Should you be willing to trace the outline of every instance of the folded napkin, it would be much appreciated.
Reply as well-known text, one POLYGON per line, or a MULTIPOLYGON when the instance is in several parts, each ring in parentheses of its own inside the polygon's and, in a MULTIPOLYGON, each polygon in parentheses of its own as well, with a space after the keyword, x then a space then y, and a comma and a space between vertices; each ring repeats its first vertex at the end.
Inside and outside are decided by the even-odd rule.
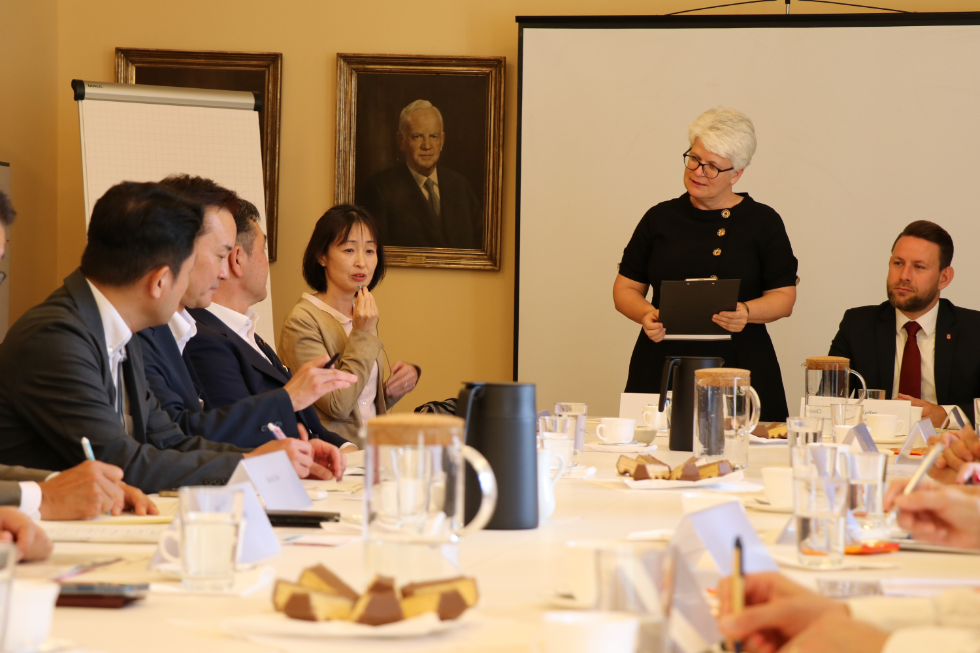
MULTIPOLYGON (((150 591, 169 594, 185 594, 201 596, 206 595, 247 597, 271 585, 276 577, 276 569, 271 566, 263 565, 250 570, 236 573, 233 585, 230 589, 219 591, 195 591, 185 588, 178 578, 170 582, 155 582, 150 584, 150 591)), ((169 564, 157 566, 158 570, 166 572, 169 564)), ((171 566, 176 569, 176 564, 171 566)))
POLYGON ((586 479, 595 475, 597 471, 596 467, 592 466, 588 466, 568 471, 563 474, 562 478, 575 479, 586 479))
POLYGON ((585 451, 601 452, 625 454, 636 453, 646 453, 657 449, 657 444, 648 444, 639 442, 627 444, 606 444, 595 442, 597 443, 587 443, 583 446, 585 451))

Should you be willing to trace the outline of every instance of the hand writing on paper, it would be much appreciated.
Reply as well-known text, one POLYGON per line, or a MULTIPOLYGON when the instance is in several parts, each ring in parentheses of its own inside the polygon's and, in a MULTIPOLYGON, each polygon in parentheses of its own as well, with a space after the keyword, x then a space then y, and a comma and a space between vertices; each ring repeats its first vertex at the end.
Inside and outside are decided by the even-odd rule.
MULTIPOLYGON (((914 539, 945 546, 974 549, 980 548, 980 498, 957 487, 932 484, 917 487, 910 495, 898 494, 890 503, 899 509, 898 518, 899 526, 913 535, 914 539)), ((888 494, 892 494, 891 487, 888 494)))
POLYGON ((721 601, 719 627, 723 635, 734 640, 741 640, 748 652, 774 653, 818 619, 828 613, 837 612, 848 615, 847 607, 801 586, 777 573, 769 572, 745 575, 745 607, 740 615, 733 615, 731 603, 731 578, 724 579, 719 586, 718 595, 721 601))
POLYGON ((654 342, 661 342, 664 338, 666 334, 665 328, 659 320, 659 311, 652 307, 643 317, 641 323, 643 329, 647 336, 654 342))

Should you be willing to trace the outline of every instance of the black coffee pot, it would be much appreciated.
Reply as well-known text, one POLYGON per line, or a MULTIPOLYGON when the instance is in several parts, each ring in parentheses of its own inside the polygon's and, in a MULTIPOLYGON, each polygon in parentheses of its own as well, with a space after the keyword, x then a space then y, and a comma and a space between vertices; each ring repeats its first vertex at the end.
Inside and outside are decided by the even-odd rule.
POLYGON ((693 451, 693 424, 696 399, 695 392, 695 371, 699 369, 724 367, 724 359, 717 357, 678 356, 668 356, 665 361, 660 390, 659 409, 662 413, 665 409, 668 389, 672 389, 669 435, 669 450, 674 451, 693 451))
MULTIPOLYGON (((485 457, 493 470, 497 483, 498 495, 495 513, 485 528, 500 530, 534 529, 538 526, 537 450, 536 441, 536 396, 534 384, 505 383, 479 383, 469 382, 464 384, 457 401, 456 415, 465 419, 465 443, 473 447, 485 457)), ((467 465, 465 477, 465 519, 467 523, 474 517, 480 507, 482 495, 475 472, 467 465)))

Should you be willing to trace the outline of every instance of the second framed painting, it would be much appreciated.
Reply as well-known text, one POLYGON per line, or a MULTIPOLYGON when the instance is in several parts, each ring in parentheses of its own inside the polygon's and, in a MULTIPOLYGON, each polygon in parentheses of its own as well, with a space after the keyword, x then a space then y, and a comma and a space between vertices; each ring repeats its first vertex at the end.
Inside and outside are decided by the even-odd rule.
POLYGON ((377 221, 389 265, 397 266, 499 270, 500 254, 503 120, 504 57, 457 57, 339 54, 336 178, 336 203, 354 203, 365 207, 377 221))

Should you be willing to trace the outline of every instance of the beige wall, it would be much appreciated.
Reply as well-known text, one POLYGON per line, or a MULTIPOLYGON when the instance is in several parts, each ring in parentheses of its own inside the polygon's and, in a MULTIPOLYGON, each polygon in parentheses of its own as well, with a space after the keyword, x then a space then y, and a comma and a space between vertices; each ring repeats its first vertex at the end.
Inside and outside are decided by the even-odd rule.
MULTIPOLYGON (((22 217, 12 230, 16 249, 12 264, 12 319, 52 291, 77 264, 85 241, 77 112, 69 87, 70 79, 113 80, 114 47, 274 51, 284 54, 281 158, 279 260, 271 268, 275 314, 279 320, 305 289, 299 273, 299 260, 315 220, 333 201, 336 104, 336 52, 465 55, 505 55, 507 59, 502 261, 499 273, 394 268, 377 291, 382 316, 380 330, 391 360, 404 359, 420 364, 425 371, 418 391, 399 408, 404 410, 429 400, 455 396, 461 380, 510 380, 512 367, 513 323, 517 28, 515 15, 630 14, 677 11, 713 2, 630 0, 430 0, 422 11, 392 0, 363 2, 266 0, 170 0, 164 3, 115 0, 0 0, 0 159, 14 162, 14 200, 22 217)), ((884 4, 907 10, 964 11, 980 9, 980 3, 957 0, 890 0, 884 4)), ((725 11, 783 13, 783 3, 736 6, 725 11)), ((830 5, 793 3, 793 13, 838 11, 830 5)), ((602 130, 584 125, 582 138, 593 139, 602 130)))

